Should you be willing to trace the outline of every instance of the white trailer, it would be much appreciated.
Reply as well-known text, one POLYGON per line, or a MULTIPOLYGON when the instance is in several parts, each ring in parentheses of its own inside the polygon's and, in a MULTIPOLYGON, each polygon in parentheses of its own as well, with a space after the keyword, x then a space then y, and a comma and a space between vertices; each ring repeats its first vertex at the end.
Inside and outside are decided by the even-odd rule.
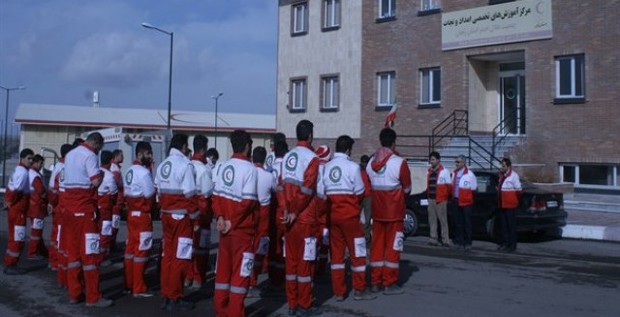
POLYGON ((124 159, 121 169, 123 176, 130 166, 135 157, 135 149, 138 142, 143 141, 150 143, 153 151, 153 169, 166 158, 165 131, 149 131, 138 133, 129 133, 123 128, 117 127, 115 128, 107 128, 83 133, 82 138, 86 138, 90 133, 97 132, 101 133, 104 139, 104 145, 102 149, 103 150, 113 151, 119 149, 123 151, 124 159))

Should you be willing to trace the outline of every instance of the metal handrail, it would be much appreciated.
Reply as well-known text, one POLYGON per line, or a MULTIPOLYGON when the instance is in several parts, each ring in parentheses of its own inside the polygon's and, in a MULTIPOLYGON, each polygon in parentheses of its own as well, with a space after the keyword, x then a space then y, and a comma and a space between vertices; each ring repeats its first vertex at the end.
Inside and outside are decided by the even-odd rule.
POLYGON ((497 146, 505 140, 509 133, 504 133, 505 129, 506 129, 507 123, 515 123, 516 125, 517 113, 515 109, 510 115, 506 116, 493 128, 492 137, 492 153, 495 157, 497 146))
POLYGON ((433 149, 445 138, 449 135, 467 135, 468 131, 468 111, 464 110, 454 110, 451 114, 438 124, 432 129, 431 144, 431 149, 433 149), (451 133, 449 132, 451 129, 451 133))

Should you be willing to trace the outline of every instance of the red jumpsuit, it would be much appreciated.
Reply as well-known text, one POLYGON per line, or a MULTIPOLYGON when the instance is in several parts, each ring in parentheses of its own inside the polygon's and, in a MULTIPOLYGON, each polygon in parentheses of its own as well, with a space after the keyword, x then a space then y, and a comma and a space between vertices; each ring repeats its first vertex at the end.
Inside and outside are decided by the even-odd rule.
POLYGON ((286 200, 282 180, 280 176, 282 167, 282 156, 275 159, 272 165, 272 172, 276 185, 274 189, 274 194, 272 197, 272 201, 269 218, 269 233, 270 241, 268 259, 269 257, 268 273, 270 282, 272 286, 277 287, 283 285, 285 274, 285 260, 283 255, 284 247, 284 234, 286 230, 286 226, 282 222, 283 215, 286 208, 286 200))
POLYGON ((112 173, 109 169, 109 166, 102 166, 101 169, 104 175, 101 185, 98 188, 98 213, 99 211, 98 223, 100 230, 100 253, 102 261, 109 254, 112 241, 112 236, 113 232, 112 227, 112 211, 115 205, 118 189, 116 182, 112 173))
POLYGON ((269 217, 271 206, 271 200, 272 192, 275 188, 275 181, 273 175, 262 167, 262 164, 256 164, 257 176, 257 195, 259 204, 256 211, 258 218, 256 235, 255 235, 253 248, 255 255, 254 268, 250 283, 251 288, 257 286, 257 278, 265 269, 263 264, 268 252, 270 243, 271 243, 269 235, 269 217))
POLYGON ((121 172, 121 168, 119 163, 112 162, 110 168, 117 186, 118 190, 116 197, 116 201, 115 205, 112 210, 112 236, 110 237, 110 241, 109 246, 112 252, 116 247, 116 239, 120 226, 121 218, 121 214, 125 205, 124 194, 123 181, 121 172))
POLYGON ((345 279, 345 247, 349 250, 351 265, 353 287, 356 291, 363 292, 366 288, 366 242, 364 232, 360 220, 360 202, 363 197, 365 189, 360 170, 359 165, 355 163, 344 153, 335 153, 333 160, 326 164, 323 176, 325 191, 331 204, 330 235, 332 283, 333 291, 336 296, 344 297, 347 289, 345 279))
POLYGON ((256 223, 259 217, 256 213, 257 201, 257 170, 245 155, 234 153, 232 158, 221 165, 215 181, 214 197, 215 215, 218 219, 222 217, 225 221, 230 221, 231 226, 228 232, 220 234, 216 267, 214 302, 216 316, 245 317, 243 302, 247 293, 254 262, 253 241, 256 231, 256 223))
POLYGON ((367 166, 367 171, 372 187, 372 236, 370 262, 371 270, 371 282, 373 286, 392 286, 397 282, 398 278, 400 255, 403 245, 403 221, 405 210, 405 195, 410 192, 411 188, 410 172, 406 161, 397 155, 388 148, 382 147, 377 150, 367 166))
POLYGON ((316 235, 319 223, 317 209, 312 200, 316 193, 319 163, 319 159, 311 148, 310 144, 304 141, 299 141, 296 147, 287 153, 283 160, 282 175, 286 200, 287 212, 296 214, 296 219, 289 228, 285 235, 286 279, 286 292, 289 309, 307 309, 311 307, 313 295, 312 277, 314 273, 316 258, 316 235))
POLYGON ((127 219, 128 235, 124 258, 125 288, 134 294, 138 294, 146 292, 148 288, 144 279, 145 268, 148 260, 152 246, 153 234, 153 229, 151 217, 152 210, 155 203, 155 190, 150 170, 146 167, 142 166, 139 161, 134 161, 133 165, 128 170, 125 178, 124 187, 125 200, 127 207, 127 219))
POLYGON ((59 181, 59 173, 64 167, 64 158, 61 158, 55 165, 49 180, 47 193, 49 206, 51 207, 52 224, 52 228, 50 236, 50 244, 48 250, 50 267, 54 270, 60 270, 59 261, 60 254, 58 252, 58 240, 60 220, 61 215, 58 206, 59 199, 58 195, 59 181))
POLYGON ((30 197, 29 206, 27 214, 31 224, 31 229, 30 240, 28 246, 28 257, 31 258, 39 255, 47 257, 48 253, 43 238, 44 219, 47 214, 47 194, 39 172, 31 168, 29 171, 30 197))
POLYGON ((19 164, 10 179, 5 197, 5 202, 8 206, 8 240, 6 252, 4 258, 4 266, 9 267, 16 266, 21 252, 24 245, 26 230, 26 214, 28 209, 30 192, 28 170, 26 166, 19 164))
POLYGON ((161 264, 161 294, 163 298, 175 301, 183 298, 183 288, 184 274, 191 269, 193 234, 192 222, 188 215, 198 210, 198 206, 195 195, 196 187, 193 168, 189 159, 179 150, 172 148, 168 157, 158 166, 155 178, 155 184, 160 196, 161 217, 163 236, 163 252, 161 264))
POLYGON ((64 176, 61 180, 61 187, 65 192, 61 198, 66 211, 63 221, 66 241, 66 249, 68 257, 67 269, 67 279, 70 300, 78 301, 83 291, 83 283, 85 287, 86 303, 91 304, 98 302, 102 295, 99 289, 99 245, 100 237, 96 213, 97 206, 96 189, 92 184, 101 180, 103 176, 98 165, 98 158, 93 149, 85 143, 82 144, 68 153, 65 160, 64 176))
POLYGON ((196 219, 194 219, 193 234, 193 246, 194 248, 191 269, 185 278, 186 282, 191 282, 193 288, 200 288, 205 281, 206 272, 209 265, 209 247, 211 243, 211 225, 213 214, 211 197, 213 190, 212 170, 204 156, 199 154, 194 154, 191 162, 194 167, 197 190, 196 198, 198 203, 198 209, 199 213, 196 219))

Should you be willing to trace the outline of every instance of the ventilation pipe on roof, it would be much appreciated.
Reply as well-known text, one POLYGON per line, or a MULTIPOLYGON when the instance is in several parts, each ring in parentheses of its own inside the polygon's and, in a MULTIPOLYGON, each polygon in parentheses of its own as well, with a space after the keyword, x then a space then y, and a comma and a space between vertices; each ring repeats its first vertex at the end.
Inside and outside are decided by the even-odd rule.
POLYGON ((98 108, 100 106, 99 91, 94 91, 92 96, 93 106, 93 107, 98 108))

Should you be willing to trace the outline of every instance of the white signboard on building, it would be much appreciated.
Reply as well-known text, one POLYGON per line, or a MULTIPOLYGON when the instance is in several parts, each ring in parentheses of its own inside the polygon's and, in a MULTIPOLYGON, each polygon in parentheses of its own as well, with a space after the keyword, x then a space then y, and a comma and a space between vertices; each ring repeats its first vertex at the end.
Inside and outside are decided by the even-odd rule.
POLYGON ((461 48, 481 46, 552 38, 552 7, 551 0, 522 0, 503 4, 486 6, 477 8, 446 13, 442 14, 442 50, 451 50, 461 48))

